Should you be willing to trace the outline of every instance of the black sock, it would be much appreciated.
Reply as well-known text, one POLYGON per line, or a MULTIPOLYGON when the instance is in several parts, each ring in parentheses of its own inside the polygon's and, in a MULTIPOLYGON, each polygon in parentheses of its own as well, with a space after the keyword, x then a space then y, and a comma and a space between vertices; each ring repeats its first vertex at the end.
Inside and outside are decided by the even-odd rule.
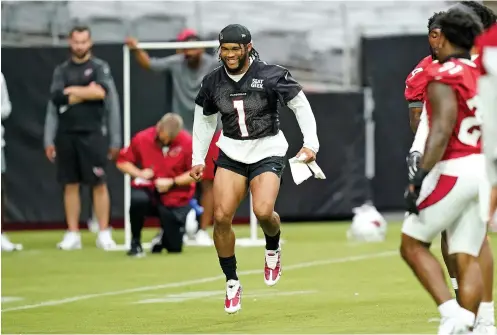
POLYGON ((277 234, 274 236, 269 236, 264 233, 266 242, 266 250, 276 250, 279 248, 280 234, 280 229, 277 234))
POLYGON ((219 257, 219 262, 224 273, 227 281, 230 280, 238 280, 238 278, 236 272, 236 266, 237 264, 235 255, 234 255, 230 257, 219 257))
POLYGON ((131 227, 132 239, 140 243, 141 239, 141 234, 143 226, 143 220, 134 220, 132 221, 131 222, 131 227))

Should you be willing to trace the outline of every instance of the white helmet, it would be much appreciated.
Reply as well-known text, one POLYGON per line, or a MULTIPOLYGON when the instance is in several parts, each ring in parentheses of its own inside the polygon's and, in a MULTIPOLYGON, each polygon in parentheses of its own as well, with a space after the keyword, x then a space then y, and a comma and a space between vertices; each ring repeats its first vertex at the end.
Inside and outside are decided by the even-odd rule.
POLYGON ((362 242, 380 242, 385 240, 387 229, 387 222, 374 206, 367 204, 361 206, 353 209, 354 215, 353 221, 347 233, 347 238, 350 240, 362 242))
POLYGON ((196 235, 199 225, 196 216, 196 211, 192 208, 187 215, 185 225, 185 232, 188 237, 188 238, 193 239, 195 238, 195 233, 196 235))

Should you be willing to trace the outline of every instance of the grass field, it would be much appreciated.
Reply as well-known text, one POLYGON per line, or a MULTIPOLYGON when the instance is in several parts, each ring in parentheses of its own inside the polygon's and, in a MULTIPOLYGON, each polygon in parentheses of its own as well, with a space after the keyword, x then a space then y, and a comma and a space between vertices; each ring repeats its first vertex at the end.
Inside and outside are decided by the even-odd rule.
MULTIPOLYGON (((103 333, 294 333, 435 333, 438 326, 438 315, 436 307, 400 258, 398 251, 400 224, 391 224, 386 242, 375 244, 356 244, 346 241, 345 234, 348 224, 314 224, 286 224, 283 229, 283 278, 274 288, 265 287, 262 276, 263 248, 238 248, 237 253, 240 278, 244 287, 243 308, 237 315, 226 315, 223 309, 224 295, 224 282, 214 248, 188 247, 182 255, 149 255, 141 259, 130 259, 121 252, 106 252, 96 249, 94 235, 84 232, 84 250, 67 252, 56 250, 55 245, 62 236, 61 232, 26 232, 9 234, 12 240, 24 244, 25 251, 2 255, 2 333, 76 333, 80 334, 103 333)), ((236 229, 239 236, 248 235, 246 227, 236 229)), ((156 231, 145 231, 145 240, 151 238, 156 231)), ((122 241, 122 232, 115 232, 115 237, 122 241)), ((497 246, 495 237, 492 242, 495 251, 497 246)), ((434 246, 438 256, 438 246, 434 246)))

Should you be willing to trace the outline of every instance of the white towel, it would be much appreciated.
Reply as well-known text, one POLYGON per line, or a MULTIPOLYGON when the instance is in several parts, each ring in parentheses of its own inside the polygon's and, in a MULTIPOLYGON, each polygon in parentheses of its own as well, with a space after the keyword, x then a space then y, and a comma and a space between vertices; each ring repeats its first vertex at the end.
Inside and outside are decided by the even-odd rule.
POLYGON ((289 163, 293 179, 297 186, 306 180, 314 174, 314 177, 318 179, 326 179, 325 175, 321 169, 315 161, 308 163, 303 162, 307 158, 305 154, 298 157, 294 157, 289 160, 289 163))
POLYGON ((137 177, 139 178, 135 178, 132 182, 133 185, 139 187, 153 186, 154 185, 153 181, 145 179, 137 177))

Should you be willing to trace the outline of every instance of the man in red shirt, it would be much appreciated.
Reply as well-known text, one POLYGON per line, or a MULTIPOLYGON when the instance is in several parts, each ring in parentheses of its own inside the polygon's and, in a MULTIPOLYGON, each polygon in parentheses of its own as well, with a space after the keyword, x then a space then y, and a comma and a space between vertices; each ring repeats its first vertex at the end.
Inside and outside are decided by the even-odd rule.
POLYGON ((405 85, 406 83, 404 94, 405 98, 408 103, 409 111, 410 125, 413 132, 416 132, 420 121, 423 105, 425 99, 426 77, 426 68, 434 62, 438 62, 435 55, 434 48, 440 36, 440 27, 437 20, 444 12, 433 13, 433 16, 428 19, 428 41, 430 46, 431 54, 422 59, 405 80, 405 85))
POLYGON ((132 180, 131 204, 129 209, 132 232, 132 245, 127 255, 134 256, 143 256, 144 254, 141 244, 141 232, 145 217, 154 215, 159 217, 163 231, 162 238, 162 246, 170 253, 182 251, 184 227, 187 215, 191 208, 189 203, 195 192, 195 182, 189 175, 191 167, 192 143, 192 136, 183 127, 183 120, 178 114, 168 113, 154 126, 139 132, 133 137, 129 146, 121 150, 117 162, 118 169, 130 175, 132 180))

